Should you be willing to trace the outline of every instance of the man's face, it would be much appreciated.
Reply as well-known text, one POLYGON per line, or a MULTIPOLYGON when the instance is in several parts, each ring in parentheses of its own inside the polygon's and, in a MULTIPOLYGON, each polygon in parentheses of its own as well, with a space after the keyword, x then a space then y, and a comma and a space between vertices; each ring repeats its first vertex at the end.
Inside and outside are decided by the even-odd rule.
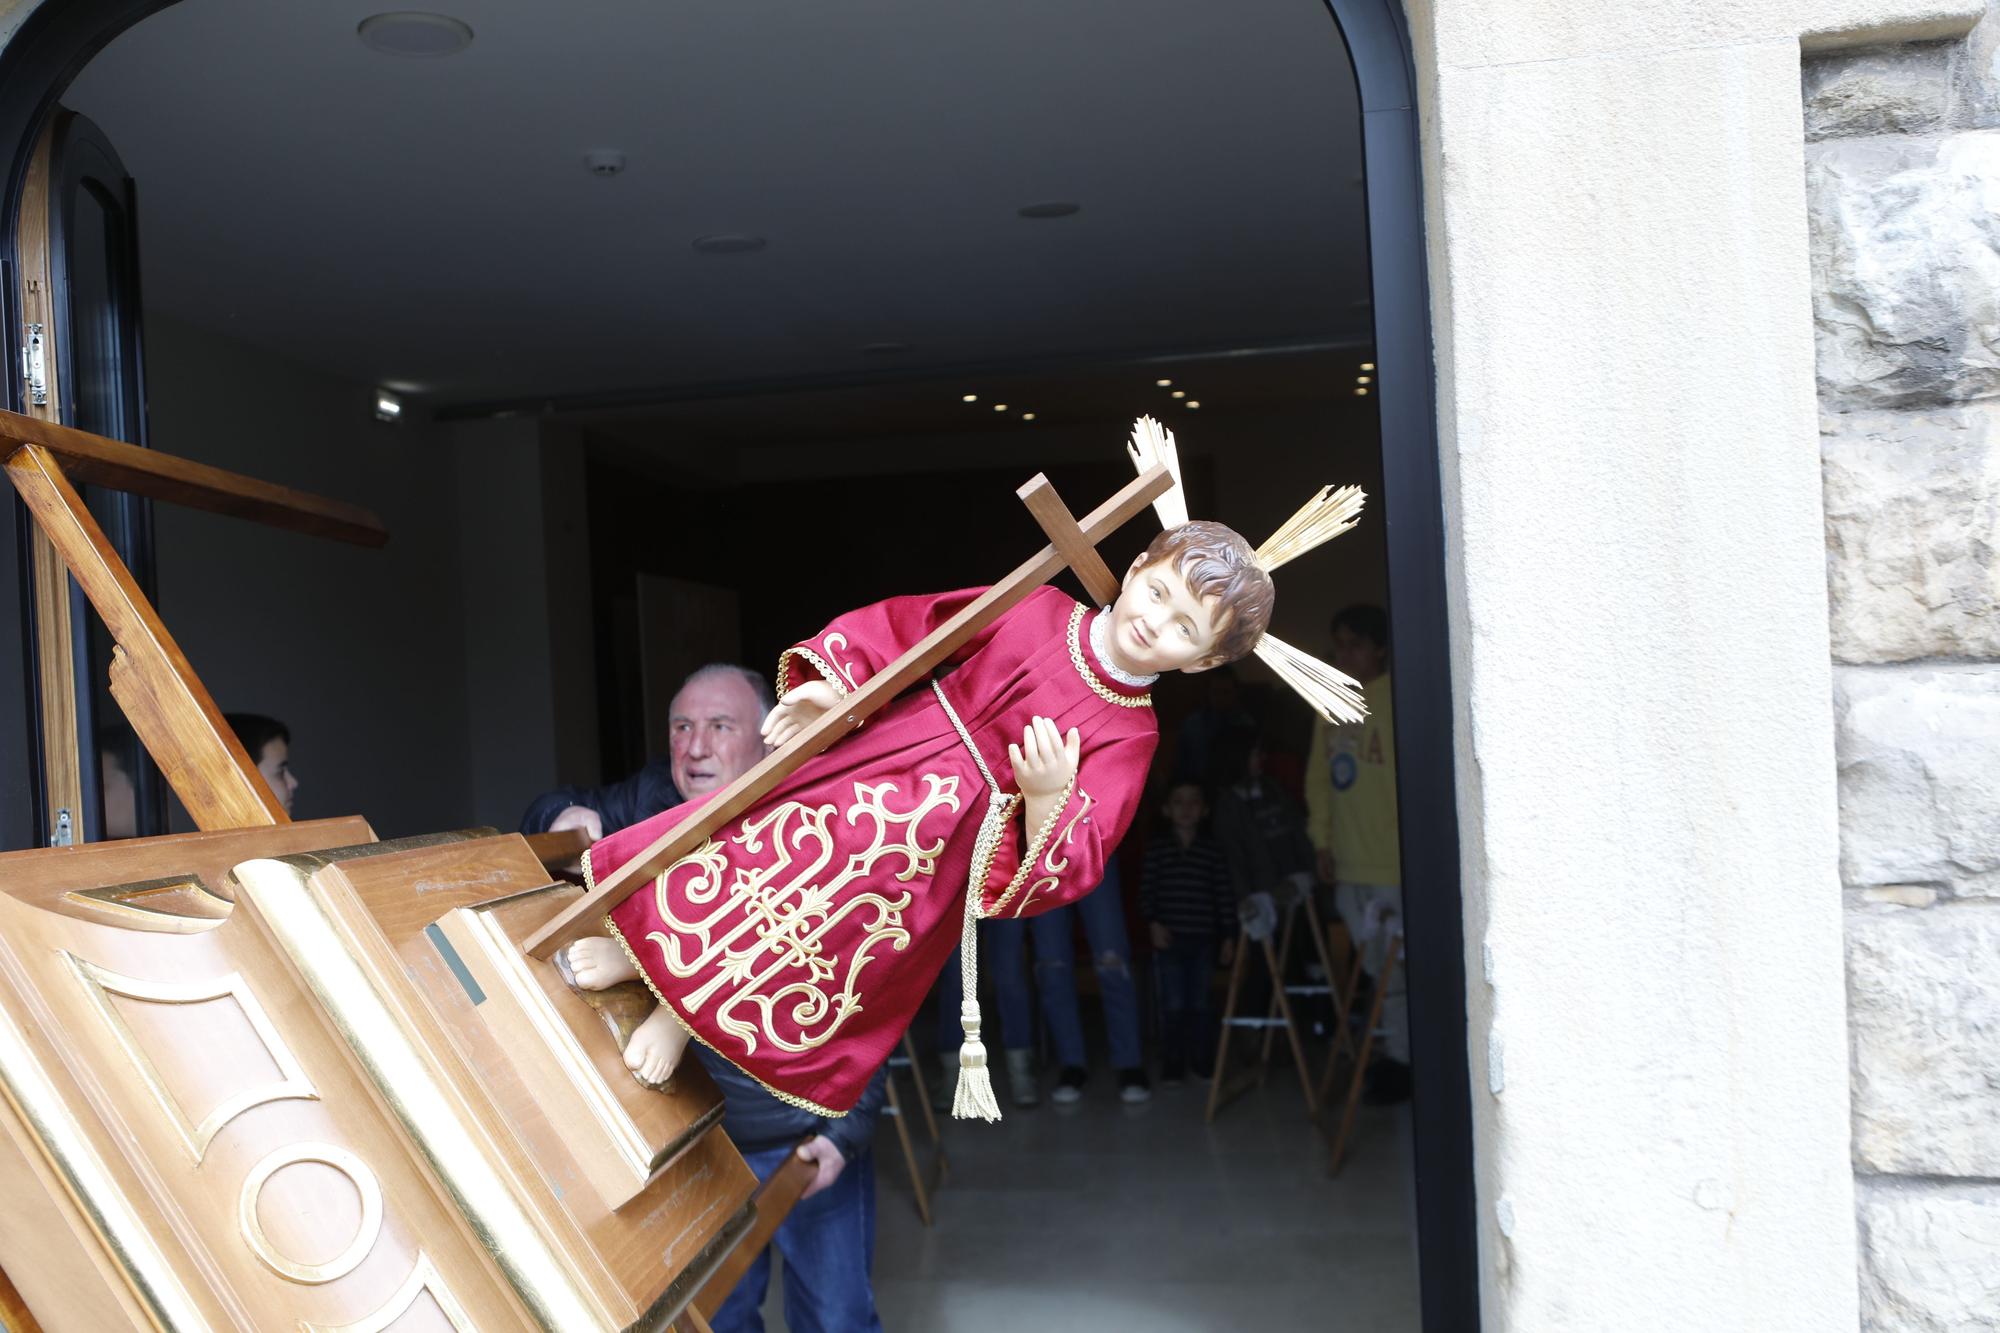
POLYGON ((1383 674, 1386 664, 1386 653, 1383 647, 1367 636, 1358 633, 1348 626, 1342 625, 1333 631, 1333 666, 1363 685, 1372 682, 1383 674))
POLYGON ((759 732, 759 703, 748 682, 732 674, 719 673, 686 684, 670 703, 671 773, 676 787, 684 797, 693 798, 717 790, 754 766, 766 753, 759 732))
POLYGON ((292 813, 299 782, 289 767, 289 743, 281 737, 273 737, 265 743, 257 760, 258 768, 288 816, 292 813))
POLYGON ((1213 620, 1214 599, 1198 601, 1169 560, 1146 566, 1143 555, 1128 572, 1121 593, 1111 612, 1111 651, 1121 669, 1139 675, 1181 670, 1204 670, 1200 663, 1214 651, 1217 627, 1213 620))

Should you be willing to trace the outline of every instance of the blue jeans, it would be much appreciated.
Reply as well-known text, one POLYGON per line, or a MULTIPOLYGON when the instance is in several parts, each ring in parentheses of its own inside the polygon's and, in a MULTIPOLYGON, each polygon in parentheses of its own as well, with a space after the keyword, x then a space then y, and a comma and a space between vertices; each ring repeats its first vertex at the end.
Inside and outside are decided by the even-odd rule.
POLYGON ((1074 979, 1073 914, 1080 917, 1094 961, 1103 1001, 1112 1067, 1123 1069, 1142 1067, 1137 996, 1132 976, 1118 867, 1112 860, 1101 883, 1077 902, 1028 919, 1036 956, 1035 970, 1043 1014, 1061 1066, 1086 1067, 1087 1059, 1074 979))
MULTIPOLYGON (((980 922, 978 932, 980 973, 992 977, 998 1004, 1000 1043, 1006 1049, 1029 1049, 1035 1044, 1025 959, 1026 922, 1016 919, 993 919, 980 922)), ((954 949, 938 980, 937 1017, 938 1051, 948 1067, 955 1068, 954 1062, 963 1040, 961 1016, 961 972, 958 952, 954 949)), ((982 1036, 986 1044, 992 1045, 991 1029, 982 1036)))
MULTIPOLYGON (((785 1321, 792 1333, 882 1333, 871 1282, 875 1229, 875 1185, 872 1152, 864 1152, 848 1163, 831 1187, 795 1205, 775 1233, 772 1244, 756 1258, 710 1322, 715 1333, 763 1333, 762 1310, 769 1284, 772 1247, 784 1257, 785 1321)), ((795 1149, 781 1148, 743 1154, 759 1181, 768 1178, 795 1149)))
POLYGON ((1212 935, 1191 935, 1175 932, 1168 947, 1154 954, 1154 970, 1159 984, 1162 1034, 1161 1055, 1163 1066, 1208 1071, 1217 1041, 1210 1001, 1210 987, 1216 963, 1217 941, 1212 935))

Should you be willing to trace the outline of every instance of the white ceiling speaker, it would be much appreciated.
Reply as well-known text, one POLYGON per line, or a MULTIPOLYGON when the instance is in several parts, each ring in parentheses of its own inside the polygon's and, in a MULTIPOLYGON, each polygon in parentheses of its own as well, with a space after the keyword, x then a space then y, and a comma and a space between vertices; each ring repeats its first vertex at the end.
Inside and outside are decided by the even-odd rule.
POLYGON ((405 11, 380 13, 362 20, 356 30, 364 45, 375 51, 399 56, 434 57, 453 55, 466 49, 475 36, 470 26, 460 20, 438 13, 405 11))
POLYGON ((622 173, 626 166, 626 155, 620 151, 604 149, 591 151, 585 154, 585 167, 592 175, 600 177, 612 177, 622 173))

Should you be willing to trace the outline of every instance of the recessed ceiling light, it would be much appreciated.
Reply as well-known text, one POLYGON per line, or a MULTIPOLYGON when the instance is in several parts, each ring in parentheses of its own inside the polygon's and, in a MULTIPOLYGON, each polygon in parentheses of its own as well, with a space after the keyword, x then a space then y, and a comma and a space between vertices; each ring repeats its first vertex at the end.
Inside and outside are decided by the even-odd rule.
POLYGON ((1170 396, 1176 399, 1184 399, 1188 396, 1185 390, 1174 390, 1170 396))
POLYGON ((693 243, 694 248, 705 253, 725 254, 754 252, 764 249, 767 243, 763 236, 745 233, 718 233, 698 237, 693 243))
POLYGON ((1031 421, 1036 419, 1036 413, 1031 411, 1022 413, 1021 418, 1024 421, 1031 421))
POLYGON ((1364 397, 1369 395, 1370 391, 1366 386, 1355 388, 1353 392, 1355 396, 1359 396, 1364 397))
POLYGON ((1189 400, 1185 402, 1184 406, 1190 410, 1199 409, 1201 405, 1199 401, 1193 400, 1189 400))
POLYGON ((897 341, 881 341, 864 345, 862 350, 864 354, 873 355, 894 355, 909 352, 909 344, 897 341))
POLYGON ((1172 382, 1171 378, 1161 378, 1156 380, 1156 386, 1164 388, 1171 386, 1172 382))
POLYGON ((995 403, 992 409, 996 412, 1004 412, 1008 410, 1008 405, 1004 403, 995 403))
POLYGON ((972 403, 977 401, 978 397, 977 393, 968 393, 962 396, 962 401, 968 403, 972 403))
POLYGON ((394 422, 400 420, 403 410, 403 403, 398 395, 386 389, 377 389, 375 397, 374 415, 377 419, 387 422, 394 422))
POLYGON ((1044 201, 1023 206, 1018 211, 1019 217, 1031 219, 1048 219, 1070 216, 1080 212, 1080 204, 1068 201, 1044 201))
POLYGON ((444 14, 410 11, 380 13, 362 20, 357 27, 357 33, 364 44, 375 51, 400 56, 435 57, 456 54, 471 45, 474 31, 464 22, 444 14))
POLYGON ((1373 372, 1376 368, 1375 363, 1370 362, 1368 363, 1362 363, 1359 368, 1362 372, 1373 372))
POLYGON ((1372 376, 1366 375, 1357 376, 1357 383, 1365 385, 1372 383, 1372 376))

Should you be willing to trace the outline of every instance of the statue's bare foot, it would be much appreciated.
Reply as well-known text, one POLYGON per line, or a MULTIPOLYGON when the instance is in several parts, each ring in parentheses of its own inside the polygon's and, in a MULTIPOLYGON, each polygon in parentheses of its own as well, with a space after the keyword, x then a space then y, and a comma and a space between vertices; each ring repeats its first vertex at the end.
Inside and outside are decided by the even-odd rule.
POLYGON ((665 1083, 679 1063, 688 1042, 688 1033, 664 1006, 659 1006, 634 1032, 624 1051, 625 1062, 641 1082, 649 1086, 657 1086, 665 1083))
POLYGON ((566 961, 575 984, 583 989, 598 990, 623 982, 637 979, 639 973, 624 950, 613 940, 607 937, 589 937, 573 942, 566 951, 566 961))

